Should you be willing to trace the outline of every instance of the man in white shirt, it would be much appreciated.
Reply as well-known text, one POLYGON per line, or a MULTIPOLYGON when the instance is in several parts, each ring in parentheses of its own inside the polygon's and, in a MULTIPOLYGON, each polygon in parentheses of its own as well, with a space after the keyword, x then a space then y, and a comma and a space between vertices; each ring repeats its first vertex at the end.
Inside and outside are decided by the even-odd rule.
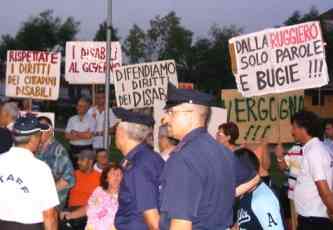
POLYGON ((5 128, 10 129, 8 130, 12 131, 15 120, 18 118, 19 114, 19 110, 17 104, 13 102, 8 102, 4 104, 1 110, 0 117, 0 125, 5 128))
MULTIPOLYGON (((88 114, 92 117, 96 125, 96 127, 93 140, 93 147, 95 150, 99 149, 104 148, 104 134, 105 106, 105 95, 104 91, 98 91, 95 96, 95 100, 96 106, 92 107, 88 110, 88 114)), ((109 128, 112 129, 115 125, 117 122, 116 116, 114 114, 111 108, 109 110, 109 128)), ((109 144, 111 144, 111 137, 109 140, 109 144)))
POLYGON ((48 128, 39 123, 37 118, 27 117, 25 118, 19 118, 16 122, 13 129, 15 146, 11 148, 8 152, 0 156, 0 229, 9 230, 13 229, 28 230, 46 229, 53 230, 57 230, 57 214, 55 208, 59 203, 56 187, 53 179, 51 171, 47 164, 37 159, 34 155, 39 147, 41 135, 40 131, 48 128))
POLYGON ((321 134, 320 129, 321 123, 319 117, 311 112, 303 111, 295 114, 291 119, 292 125, 292 133, 296 140, 303 145, 303 158, 294 191, 294 199, 296 210, 298 214, 298 230, 318 229, 323 230, 333 229, 332 221, 330 222, 329 217, 333 212, 333 193, 331 192, 333 179, 333 162, 331 157, 327 148, 318 138, 321 134))
POLYGON ((93 136, 95 131, 96 123, 88 114, 87 112, 89 108, 90 102, 87 98, 83 97, 78 100, 76 109, 78 114, 71 117, 68 122, 66 128, 65 133, 65 137, 70 143, 70 157, 72 162, 75 169, 77 168, 77 154, 83 150, 88 149, 88 150, 92 149, 93 136))

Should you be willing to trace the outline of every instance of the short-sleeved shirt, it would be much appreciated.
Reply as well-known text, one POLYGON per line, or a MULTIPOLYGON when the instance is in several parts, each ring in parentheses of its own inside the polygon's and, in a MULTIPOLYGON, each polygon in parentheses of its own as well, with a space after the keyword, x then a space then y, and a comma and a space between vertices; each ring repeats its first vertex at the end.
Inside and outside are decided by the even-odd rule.
POLYGON ((239 208, 237 212, 237 222, 240 228, 246 230, 284 230, 284 227, 281 215, 280 205, 278 200, 274 194, 268 186, 264 183, 260 183, 254 191, 247 193, 240 199, 239 204, 239 208))
POLYGON ((303 156, 302 146, 300 144, 296 144, 291 147, 287 153, 284 158, 286 163, 288 167, 287 173, 288 181, 288 198, 293 200, 294 198, 294 190, 296 183, 297 177, 301 169, 301 167, 303 156))
POLYGON ((75 170, 75 181, 76 181, 75 185, 70 191, 69 197, 69 201, 68 203, 69 207, 82 206, 86 205, 88 201, 89 198, 94 191, 100 184, 100 178, 101 174, 94 170, 92 170, 88 173, 85 173, 79 170, 75 170))
POLYGON ((75 182, 74 171, 73 167, 66 149, 56 140, 52 139, 44 149, 36 156, 41 160, 48 164, 50 168, 55 181, 56 182, 61 179, 65 180, 68 184, 68 186, 62 190, 58 191, 58 194, 60 202, 60 208, 64 207, 67 200, 68 195, 70 188, 74 186, 75 182))
POLYGON ((305 217, 319 217, 328 218, 327 209, 322 200, 319 194, 315 181, 326 181, 330 189, 332 189, 333 175, 333 162, 329 152, 326 146, 317 138, 312 138, 302 147, 303 151, 303 158, 300 171, 297 177, 297 181, 295 187, 294 194, 294 198, 296 210, 297 213, 305 217))
POLYGON ((123 164, 124 172, 123 179, 120 186, 119 197, 119 208, 116 215, 115 224, 117 230, 146 230, 148 229, 144 221, 143 213, 147 210, 152 209, 158 209, 159 183, 159 178, 164 165, 164 160, 147 145, 142 143, 129 152, 123 164))
MULTIPOLYGON (((81 120, 79 115, 72 116, 69 120, 66 127, 66 133, 70 133, 73 130, 79 132, 84 132, 89 131, 95 133, 96 123, 88 114, 86 114, 82 117, 84 118, 81 120)), ((70 144, 78 146, 82 146, 91 145, 93 140, 92 137, 91 139, 81 140, 72 140, 71 139, 70 144)))
MULTIPOLYGON (((104 131, 104 127, 105 113, 104 111, 100 112, 97 108, 98 107, 93 107, 88 110, 89 117, 90 115, 95 122, 96 126, 95 132, 97 133, 100 133, 104 131)), ((102 135, 95 135, 93 139, 93 148, 96 149, 103 148, 104 146, 104 136, 102 135)), ((112 109, 110 107, 109 112, 109 127, 111 128, 115 125, 117 120, 115 114, 114 114, 112 109)), ((110 144, 112 143, 110 142, 109 142, 110 144)))
POLYGON ((169 229, 171 219, 181 219, 191 221, 193 230, 205 229, 210 230, 226 229, 232 224, 233 210, 233 203, 235 196, 235 183, 234 160, 233 153, 229 151, 210 136, 204 128, 199 128, 192 131, 184 137, 174 150, 167 162, 163 171, 161 178, 160 210, 161 214, 160 225, 161 230, 169 229))
POLYGON ((29 150, 18 147, 12 147, 9 152, 5 153, 0 156, 0 219, 24 224, 34 224, 43 222, 43 212, 58 205, 59 201, 53 177, 50 169, 47 164, 36 158, 29 150))

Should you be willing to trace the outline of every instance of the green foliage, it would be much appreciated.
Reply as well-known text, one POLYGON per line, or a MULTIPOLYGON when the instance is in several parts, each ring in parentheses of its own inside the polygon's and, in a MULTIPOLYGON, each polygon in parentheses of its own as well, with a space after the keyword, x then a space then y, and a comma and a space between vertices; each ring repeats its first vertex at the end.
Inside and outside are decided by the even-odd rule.
POLYGON ((64 55, 66 41, 74 40, 75 36, 79 30, 79 22, 75 21, 72 17, 67 18, 63 23, 61 18, 53 16, 53 10, 47 10, 40 13, 39 15, 30 17, 28 20, 23 23, 17 34, 13 37, 9 35, 3 35, 0 42, 0 60, 5 60, 7 50, 11 49, 34 50, 53 50, 56 46, 60 46, 63 54, 64 55))
POLYGON ((133 63, 137 63, 145 57, 145 42, 146 36, 145 32, 137 25, 135 23, 131 29, 130 28, 129 34, 126 39, 124 43, 124 50, 126 54, 129 58, 129 62, 133 64, 133 63))
MULTIPOLYGON (((106 41, 106 35, 107 25, 106 20, 99 25, 99 28, 96 33, 94 39, 94 41, 106 41)), ((119 35, 118 34, 118 30, 116 28, 112 27, 111 28, 111 40, 114 41, 119 41, 120 39, 119 35)))

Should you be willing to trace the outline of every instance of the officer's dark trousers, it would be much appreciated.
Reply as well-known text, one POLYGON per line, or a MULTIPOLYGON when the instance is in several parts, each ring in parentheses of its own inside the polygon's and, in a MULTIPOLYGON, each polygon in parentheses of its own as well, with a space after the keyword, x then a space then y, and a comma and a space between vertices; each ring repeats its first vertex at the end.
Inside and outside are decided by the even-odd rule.
POLYGON ((330 220, 326 218, 314 217, 306 217, 298 216, 298 225, 297 230, 333 230, 333 224, 330 220))
POLYGON ((8 221, 4 221, 0 220, 0 230, 43 230, 43 225, 42 223, 38 224, 24 224, 13 222, 8 221))

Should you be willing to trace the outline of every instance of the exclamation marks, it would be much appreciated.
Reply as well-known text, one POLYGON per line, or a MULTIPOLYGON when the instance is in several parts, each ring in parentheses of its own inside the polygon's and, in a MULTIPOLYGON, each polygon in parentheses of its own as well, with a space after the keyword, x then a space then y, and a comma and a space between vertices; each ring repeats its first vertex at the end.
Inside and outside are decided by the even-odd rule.
POLYGON ((309 63, 309 78, 315 77, 313 78, 321 77, 321 74, 323 70, 323 66, 324 62, 325 61, 316 59, 314 60, 310 60, 309 63))

